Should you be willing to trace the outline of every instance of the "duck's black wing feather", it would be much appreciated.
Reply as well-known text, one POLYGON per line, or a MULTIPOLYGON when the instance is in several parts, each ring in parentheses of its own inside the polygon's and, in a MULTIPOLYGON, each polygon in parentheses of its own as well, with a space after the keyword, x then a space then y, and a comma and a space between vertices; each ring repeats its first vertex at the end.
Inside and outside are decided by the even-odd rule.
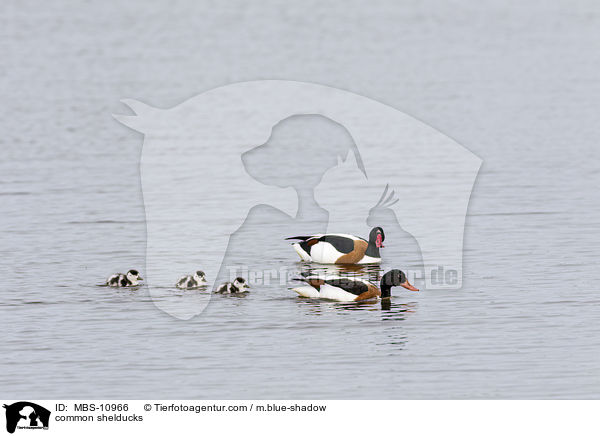
POLYGON ((325 280, 325 283, 339 288, 344 290, 355 295, 359 295, 368 291, 369 289, 367 284, 361 281, 357 281, 345 278, 337 278, 325 280))
POLYGON ((320 236, 319 241, 326 242, 332 245, 338 252, 346 254, 354 250, 354 241, 350 238, 342 236, 336 235, 325 235, 321 237, 320 236))
POLYGON ((300 240, 305 241, 309 239, 313 238, 313 236, 292 236, 294 237, 289 237, 285 238, 285 240, 289 240, 296 239, 300 240))
POLYGON ((310 247, 318 242, 326 242, 332 245, 338 252, 346 254, 354 250, 354 240, 347 237, 336 235, 324 235, 319 237, 318 236, 295 236, 286 238, 286 240, 294 239, 301 240, 300 246, 306 253, 310 255, 310 247))

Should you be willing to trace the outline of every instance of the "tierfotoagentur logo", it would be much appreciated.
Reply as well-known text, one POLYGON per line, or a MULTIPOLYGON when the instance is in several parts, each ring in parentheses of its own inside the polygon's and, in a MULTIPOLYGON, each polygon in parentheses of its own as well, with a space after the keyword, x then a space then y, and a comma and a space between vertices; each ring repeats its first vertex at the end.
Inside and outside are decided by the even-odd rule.
POLYGON ((17 402, 10 405, 4 405, 6 418, 6 430, 10 433, 14 433, 16 429, 48 429, 51 412, 45 408, 34 403, 22 401, 24 402, 17 402))
MULTIPOLYGON (((421 272, 417 272, 427 289, 459 289, 462 285, 463 234, 468 203, 481 160, 455 141, 424 123, 396 109, 368 98, 335 88, 302 82, 266 80, 231 84, 203 93, 169 109, 158 109, 132 99, 122 100, 135 115, 115 115, 116 119, 144 135, 141 163, 141 177, 147 225, 146 278, 150 294, 159 308, 178 318, 188 319, 202 312, 210 300, 211 293, 193 293, 179 301, 163 298, 174 270, 193 271, 201 267, 210 281, 228 280, 232 265, 241 265, 253 259, 240 260, 241 253, 263 242, 255 238, 239 249, 234 240, 261 215, 262 223, 273 221, 263 238, 270 244, 284 244, 284 236, 333 232, 368 235, 371 227, 380 226, 385 229, 386 244, 407 236, 418 253, 421 272), (298 231, 289 234, 290 221, 298 231)), ((265 258, 271 250, 267 246, 259 253, 265 258)), ((290 259, 298 260, 296 254, 290 249, 290 259)))

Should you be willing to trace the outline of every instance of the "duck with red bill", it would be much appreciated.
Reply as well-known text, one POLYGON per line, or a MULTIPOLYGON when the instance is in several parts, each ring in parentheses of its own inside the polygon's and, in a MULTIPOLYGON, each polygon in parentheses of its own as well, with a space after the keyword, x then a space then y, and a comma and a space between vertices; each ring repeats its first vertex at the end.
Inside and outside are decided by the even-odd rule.
POLYGON ((391 294, 391 288, 395 286, 401 286, 412 291, 418 291, 418 289, 411 285, 406 278, 406 276, 401 270, 395 269, 388 272, 382 277, 379 288, 374 284, 361 278, 335 275, 303 275, 294 279, 300 281, 305 282, 307 286, 300 286, 291 288, 302 297, 309 298, 319 298, 347 302, 358 302, 378 298, 390 300, 391 294))
POLYGON ((398 269, 394 269, 386 273, 382 278, 380 284, 381 298, 391 298, 391 288, 395 286, 400 286, 408 290, 413 291, 419 291, 419 289, 410 284, 404 272, 398 269))

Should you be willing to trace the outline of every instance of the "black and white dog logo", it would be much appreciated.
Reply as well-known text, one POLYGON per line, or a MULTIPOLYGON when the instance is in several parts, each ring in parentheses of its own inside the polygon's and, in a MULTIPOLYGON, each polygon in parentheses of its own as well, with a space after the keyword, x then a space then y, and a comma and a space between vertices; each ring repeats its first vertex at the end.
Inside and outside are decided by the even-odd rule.
POLYGON ((45 408, 33 403, 24 401, 2 406, 6 409, 6 428, 9 433, 14 433, 17 428, 22 429, 48 429, 50 416, 51 412, 45 408))

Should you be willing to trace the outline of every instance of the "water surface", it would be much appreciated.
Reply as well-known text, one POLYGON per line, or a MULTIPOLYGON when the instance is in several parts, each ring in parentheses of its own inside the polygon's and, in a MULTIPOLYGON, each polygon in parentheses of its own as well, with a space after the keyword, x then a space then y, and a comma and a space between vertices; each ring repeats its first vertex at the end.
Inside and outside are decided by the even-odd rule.
MULTIPOLYGON (((156 10, 139 1, 126 6, 90 4, 82 8, 12 4, 2 11, 3 46, 0 173, 1 327, 5 337, 0 346, 0 381, 4 397, 73 398, 598 398, 600 392, 598 260, 600 210, 598 199, 600 57, 598 4, 557 2, 553 8, 502 2, 459 9, 441 2, 383 3, 377 7, 311 4, 251 6, 238 1, 219 7, 194 2, 166 3, 156 10), (208 89, 231 82, 268 78, 303 80, 335 86, 374 98, 419 118, 452 137, 483 159, 466 222, 464 287, 460 291, 396 291, 388 307, 379 302, 356 305, 301 299, 278 281, 255 287, 244 297, 215 296, 202 315, 186 322, 158 310, 145 289, 109 289, 97 286, 107 275, 135 267, 144 273, 145 221, 139 174, 140 135, 116 123, 109 114, 124 111, 117 101, 132 96, 165 108, 208 89)), ((263 258, 239 249, 237 261, 270 269, 303 269, 280 234, 297 234, 282 221, 281 227, 253 227, 257 237, 273 242, 263 258)), ((419 266, 420 258, 413 246, 388 242, 382 269, 419 266)), ((175 301, 186 298, 186 292, 167 287, 159 298, 175 301)), ((173 280, 186 272, 173 268, 173 280)))

